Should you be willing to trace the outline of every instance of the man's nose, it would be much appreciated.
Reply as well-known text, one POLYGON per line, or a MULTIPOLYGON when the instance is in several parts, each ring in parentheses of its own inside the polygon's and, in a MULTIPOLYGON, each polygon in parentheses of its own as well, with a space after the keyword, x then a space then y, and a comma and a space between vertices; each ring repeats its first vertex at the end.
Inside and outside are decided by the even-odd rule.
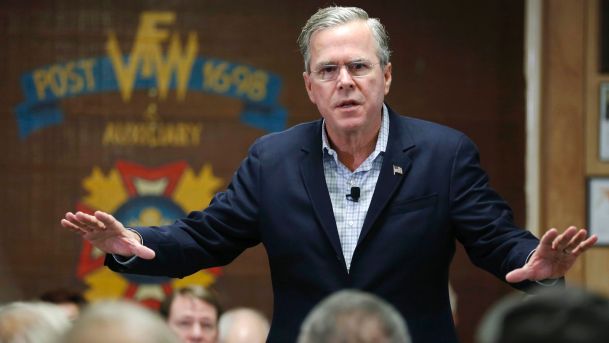
POLYGON ((340 88, 352 88, 354 85, 354 81, 352 75, 350 74, 346 65, 341 65, 339 67, 337 79, 339 89, 340 88))
POLYGON ((196 325, 192 325, 189 335, 191 339, 194 339, 194 342, 199 342, 201 337, 203 336, 203 331, 200 325, 194 324, 196 325))

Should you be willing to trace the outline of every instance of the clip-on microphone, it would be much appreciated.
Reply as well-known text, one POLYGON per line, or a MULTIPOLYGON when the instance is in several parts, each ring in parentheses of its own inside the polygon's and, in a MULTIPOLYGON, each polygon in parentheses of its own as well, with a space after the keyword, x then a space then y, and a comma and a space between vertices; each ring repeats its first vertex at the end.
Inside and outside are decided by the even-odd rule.
POLYGON ((358 201, 360 197, 360 188, 358 187, 351 187, 350 193, 346 195, 347 200, 355 202, 359 202, 358 201))

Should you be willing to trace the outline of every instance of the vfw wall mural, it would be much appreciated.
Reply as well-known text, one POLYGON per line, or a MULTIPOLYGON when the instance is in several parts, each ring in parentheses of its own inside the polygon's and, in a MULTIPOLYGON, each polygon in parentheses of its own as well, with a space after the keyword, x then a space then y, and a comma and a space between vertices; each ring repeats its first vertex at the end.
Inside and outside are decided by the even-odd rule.
MULTIPOLYGON (((189 93, 203 93, 210 96, 230 97, 241 103, 241 111, 233 116, 243 125, 269 132, 284 129, 288 112, 277 102, 282 83, 279 76, 251 65, 200 55, 199 34, 193 30, 184 35, 173 28, 179 19, 176 13, 168 11, 147 11, 140 14, 130 51, 123 51, 126 44, 112 28, 108 28, 103 56, 81 57, 75 60, 50 63, 21 74, 21 87, 25 100, 13 109, 22 144, 28 144, 28 137, 47 128, 60 126, 65 123, 62 101, 99 93, 117 93, 127 113, 132 108, 135 91, 144 93, 148 102, 138 119, 114 117, 103 122, 100 145, 104 150, 137 148, 149 157, 145 164, 136 159, 117 159, 111 168, 104 170, 98 165, 88 165, 89 174, 82 179, 82 188, 85 194, 81 199, 74 199, 76 210, 92 213, 99 210, 111 213, 127 226, 152 226, 170 223, 191 211, 205 208, 215 194, 229 181, 215 175, 212 161, 199 161, 203 167, 195 169, 188 161, 178 159, 172 162, 159 164, 150 163, 150 157, 160 148, 183 148, 202 147, 201 134, 204 125, 195 118, 173 118, 168 122, 158 111, 159 105, 171 98, 178 103, 186 103, 189 93)), ((139 301, 151 307, 158 307, 161 300, 175 288, 190 284, 211 285, 222 272, 220 267, 203 270, 183 279, 116 274, 103 266, 104 254, 83 241, 81 254, 76 268, 76 274, 87 286, 86 297, 90 300, 125 297, 139 301)), ((212 149, 221 149, 222 141, 217 143, 212 149)), ((174 154, 179 158, 179 149, 174 154)))

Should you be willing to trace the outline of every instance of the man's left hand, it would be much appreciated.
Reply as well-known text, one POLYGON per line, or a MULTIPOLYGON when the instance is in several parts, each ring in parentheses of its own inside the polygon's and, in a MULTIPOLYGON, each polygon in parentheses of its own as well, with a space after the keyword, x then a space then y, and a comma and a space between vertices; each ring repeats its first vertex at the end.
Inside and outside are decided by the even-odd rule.
POLYGON ((587 235, 586 230, 571 226, 560 235, 554 227, 543 235, 537 248, 526 264, 522 267, 509 272, 506 276, 506 280, 511 283, 517 283, 525 280, 538 281, 549 279, 556 279, 564 276, 568 270, 572 267, 579 255, 596 243, 597 237, 594 235, 586 239, 587 235))

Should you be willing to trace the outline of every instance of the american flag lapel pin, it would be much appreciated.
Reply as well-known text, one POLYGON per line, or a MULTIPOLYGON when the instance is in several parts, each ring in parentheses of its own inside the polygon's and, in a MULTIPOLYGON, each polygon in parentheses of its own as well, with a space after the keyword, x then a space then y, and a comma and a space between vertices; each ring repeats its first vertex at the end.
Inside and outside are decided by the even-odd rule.
POLYGON ((393 165, 393 174, 396 175, 403 175, 403 172, 402 167, 395 165, 393 165))

